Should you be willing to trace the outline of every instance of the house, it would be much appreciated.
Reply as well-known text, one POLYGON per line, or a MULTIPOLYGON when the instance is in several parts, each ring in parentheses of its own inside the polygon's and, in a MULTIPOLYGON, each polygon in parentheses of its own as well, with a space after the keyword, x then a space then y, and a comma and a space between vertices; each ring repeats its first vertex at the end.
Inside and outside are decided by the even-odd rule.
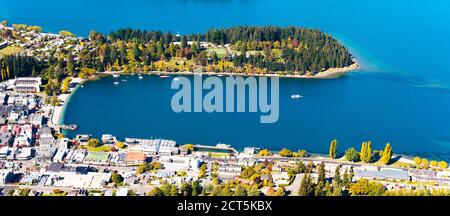
POLYGON ((33 114, 31 115, 30 116, 30 123, 35 126, 39 126, 40 127, 43 123, 43 116, 40 114, 33 114))
POLYGON ((17 159, 20 160, 27 160, 31 159, 34 155, 35 151, 34 148, 29 147, 25 147, 20 149, 20 153, 17 155, 17 159))
POLYGON ((14 83, 14 87, 16 92, 23 93, 35 93, 40 92, 40 87, 42 83, 40 77, 20 77, 22 78, 17 78, 14 83))
POLYGON ((70 140, 67 138, 64 138, 57 140, 57 144, 58 148, 66 149, 70 149, 70 140))
POLYGON ((64 162, 64 158, 65 158, 68 152, 68 149, 66 149, 58 148, 57 151, 52 160, 54 162, 60 162, 60 163, 64 162))
POLYGON ((11 152, 10 148, 8 147, 3 147, 1 148, 0 149, 0 159, 6 159, 11 152))
POLYGON ((59 172, 64 168, 64 164, 62 163, 52 163, 48 165, 47 171, 50 172, 59 172))
POLYGON ((126 154, 125 163, 127 166, 131 166, 143 164, 146 162, 146 158, 147 158, 145 153, 139 152, 129 152, 126 154))

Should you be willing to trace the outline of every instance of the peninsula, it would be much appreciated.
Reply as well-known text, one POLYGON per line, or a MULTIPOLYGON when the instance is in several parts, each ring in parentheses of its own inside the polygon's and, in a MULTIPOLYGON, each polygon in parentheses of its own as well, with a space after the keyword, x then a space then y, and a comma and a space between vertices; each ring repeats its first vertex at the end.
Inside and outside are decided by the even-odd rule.
POLYGON ((88 37, 78 37, 67 31, 61 31, 57 34, 43 33, 41 27, 22 24, 14 24, 10 26, 5 21, 0 25, 2 50, 0 63, 1 81, 16 77, 29 76, 42 76, 44 83, 50 83, 48 89, 50 94, 57 89, 58 83, 67 77, 75 77, 86 78, 105 71, 114 72, 156 72, 185 75, 196 73, 243 75, 268 76, 276 76, 292 78, 334 78, 359 67, 357 63, 347 49, 330 35, 319 30, 294 27, 277 27, 273 26, 261 27, 238 27, 223 29, 212 29, 203 34, 191 34, 185 35, 166 33, 159 31, 145 31, 129 29, 123 29, 107 34, 92 31, 88 37))

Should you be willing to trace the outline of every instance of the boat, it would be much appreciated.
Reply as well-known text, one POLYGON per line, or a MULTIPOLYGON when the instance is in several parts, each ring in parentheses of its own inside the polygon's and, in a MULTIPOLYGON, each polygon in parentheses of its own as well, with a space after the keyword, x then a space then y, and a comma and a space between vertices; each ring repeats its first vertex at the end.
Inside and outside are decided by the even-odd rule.
POLYGON ((138 79, 139 77, 139 79, 143 79, 143 76, 139 75, 138 79))
POLYGON ((127 82, 127 80, 126 79, 122 79, 123 82, 127 82))
POLYGON ((177 81, 180 79, 177 77, 172 80, 177 81))
POLYGON ((113 77, 116 78, 120 77, 120 75, 116 73, 115 74, 114 72, 113 77))
POLYGON ((298 99, 304 97, 298 94, 294 94, 290 96, 292 97, 290 98, 294 99, 298 99))
POLYGON ((73 125, 60 125, 60 128, 64 130, 70 130, 75 131, 77 129, 77 125, 75 124, 71 124, 73 125))
POLYGON ((84 85, 81 85, 81 88, 84 88, 84 85))
POLYGON ((216 76, 220 77, 223 77, 223 74, 219 74, 216 76))
POLYGON ((160 78, 169 78, 171 76, 165 75, 161 75, 160 78))
POLYGON ((117 85, 119 84, 119 82, 115 82, 112 84, 117 85))

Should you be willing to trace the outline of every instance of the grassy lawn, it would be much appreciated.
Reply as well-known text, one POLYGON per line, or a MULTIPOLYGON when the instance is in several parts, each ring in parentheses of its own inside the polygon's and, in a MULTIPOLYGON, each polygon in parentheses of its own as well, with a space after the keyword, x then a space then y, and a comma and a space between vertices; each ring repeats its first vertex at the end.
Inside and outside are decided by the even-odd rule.
POLYGON ((207 49, 209 53, 213 52, 217 52, 216 53, 219 58, 221 58, 227 54, 227 49, 225 48, 209 48, 207 49))
POLYGON ((107 152, 111 151, 111 147, 106 145, 104 145, 97 147, 91 147, 87 145, 83 145, 85 146, 82 146, 82 148, 86 149, 91 152, 107 152))
POLYGON ((22 49, 20 47, 8 46, 8 47, 1 49, 0 50, 0 57, 1 57, 14 54, 20 52, 22 49))

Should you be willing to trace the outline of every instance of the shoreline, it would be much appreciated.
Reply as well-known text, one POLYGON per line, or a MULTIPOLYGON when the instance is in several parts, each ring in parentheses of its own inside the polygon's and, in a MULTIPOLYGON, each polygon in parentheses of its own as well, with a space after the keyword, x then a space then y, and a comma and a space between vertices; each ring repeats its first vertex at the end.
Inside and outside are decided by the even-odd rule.
POLYGON ((78 89, 87 79, 83 79, 78 77, 76 78, 72 78, 72 81, 69 83, 79 83, 73 88, 69 88, 69 93, 63 94, 58 95, 57 97, 61 104, 60 105, 55 107, 51 106, 49 108, 53 110, 52 115, 50 121, 55 128, 58 128, 59 125, 63 124, 64 117, 67 105, 70 100, 71 97, 78 89))
POLYGON ((300 75, 270 74, 243 73, 231 72, 191 72, 187 71, 173 72, 162 71, 134 72, 112 71, 97 72, 98 75, 105 74, 103 75, 123 74, 127 74, 140 73, 148 75, 195 75, 220 76, 233 76, 256 77, 276 77, 283 78, 306 79, 330 79, 337 78, 350 72, 360 69, 361 65, 355 59, 353 64, 349 66, 341 68, 330 68, 324 71, 320 72, 315 75, 300 75))

